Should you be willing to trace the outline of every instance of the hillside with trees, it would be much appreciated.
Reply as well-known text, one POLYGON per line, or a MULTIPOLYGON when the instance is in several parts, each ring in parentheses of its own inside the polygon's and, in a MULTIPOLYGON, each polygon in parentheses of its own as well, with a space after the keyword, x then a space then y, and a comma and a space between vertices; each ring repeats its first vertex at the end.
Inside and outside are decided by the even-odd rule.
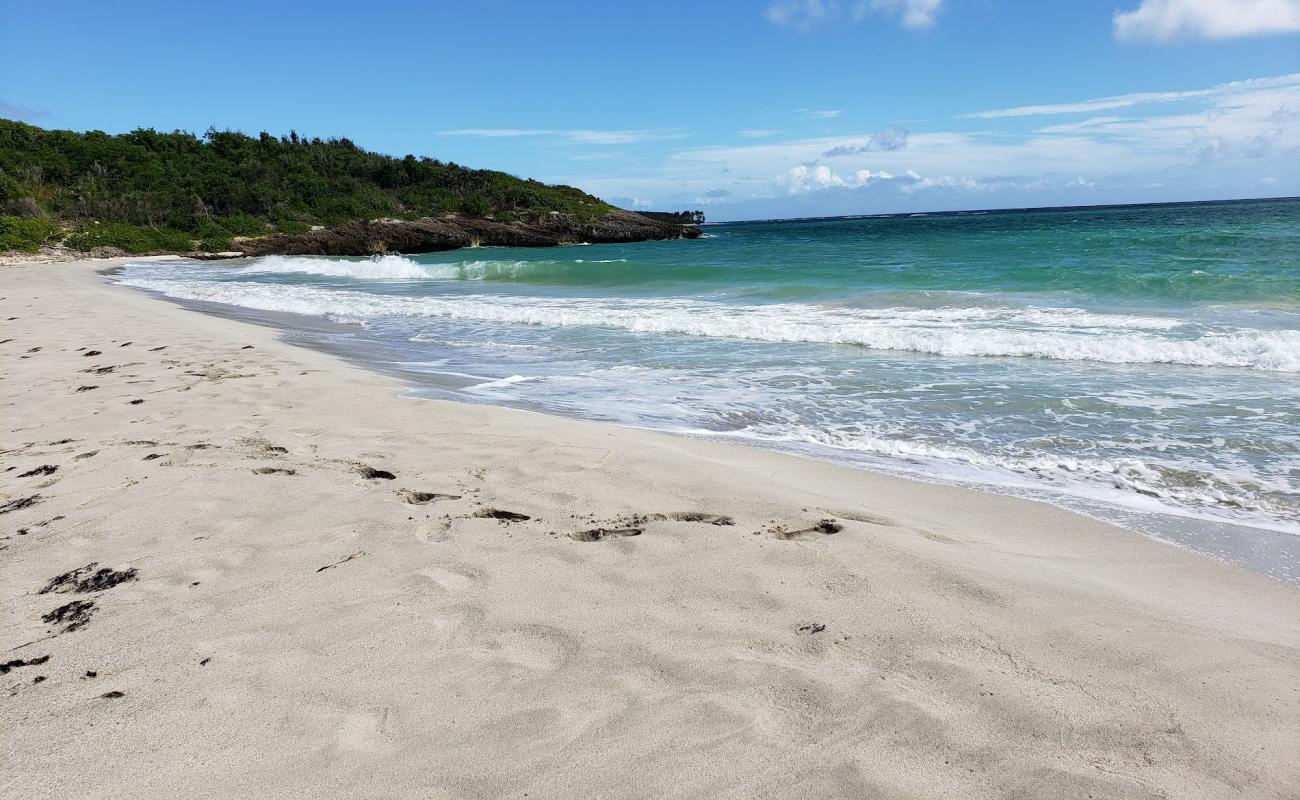
POLYGON ((211 129, 202 135, 141 129, 120 135, 45 129, 15 121, 0 120, 0 250, 29 250, 58 241, 79 251, 112 246, 131 253, 229 250, 238 237, 272 237, 287 242, 320 226, 331 227, 373 220, 463 219, 475 222, 476 230, 504 230, 503 225, 524 227, 543 221, 554 231, 558 223, 599 232, 599 223, 613 212, 629 215, 580 190, 411 155, 397 158, 367 151, 348 140, 248 134, 211 129))

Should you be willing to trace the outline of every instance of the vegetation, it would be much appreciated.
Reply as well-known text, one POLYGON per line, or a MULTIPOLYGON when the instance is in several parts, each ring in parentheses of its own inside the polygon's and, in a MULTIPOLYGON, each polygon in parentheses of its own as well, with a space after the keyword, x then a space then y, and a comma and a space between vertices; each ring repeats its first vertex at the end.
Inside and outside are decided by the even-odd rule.
POLYGON ((658 220, 678 224, 691 225, 702 224, 705 220, 705 215, 703 211, 699 210, 692 211, 668 212, 659 212, 647 211, 639 212, 643 215, 658 220))
POLYGON ((263 132, 259 137, 211 129, 201 138, 185 132, 162 133, 144 128, 122 135, 44 129, 14 121, 0 120, 0 221, 0 249, 32 249, 59 236, 63 224, 74 230, 64 243, 82 250, 109 244, 132 253, 192 249, 194 241, 208 251, 227 248, 232 238, 273 232, 301 232, 313 225, 333 225, 356 219, 433 216, 449 212, 504 221, 527 220, 556 210, 584 222, 605 216, 611 206, 572 187, 547 185, 497 171, 472 169, 427 158, 395 158, 363 150, 347 139, 308 139, 295 133, 279 138, 263 132))
POLYGON ((11 215, 0 215, 0 251, 12 251, 37 252, 42 244, 51 243, 61 238, 63 228, 54 220, 45 216, 37 216, 27 217, 11 215))

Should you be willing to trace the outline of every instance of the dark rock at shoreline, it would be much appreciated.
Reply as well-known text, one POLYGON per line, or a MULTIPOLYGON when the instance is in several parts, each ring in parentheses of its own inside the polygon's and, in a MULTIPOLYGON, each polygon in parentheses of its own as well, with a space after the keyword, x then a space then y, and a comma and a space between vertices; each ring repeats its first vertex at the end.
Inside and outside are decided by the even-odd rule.
POLYGON ((336 227, 319 229, 299 234, 278 234, 235 242, 231 249, 247 256, 293 255, 367 256, 388 253, 423 253, 478 246, 542 247, 583 242, 614 243, 699 237, 700 231, 695 227, 656 220, 634 212, 614 209, 601 219, 583 223, 563 214, 551 213, 527 220, 507 223, 487 219, 457 216, 427 217, 415 220, 387 219, 351 222, 336 227))

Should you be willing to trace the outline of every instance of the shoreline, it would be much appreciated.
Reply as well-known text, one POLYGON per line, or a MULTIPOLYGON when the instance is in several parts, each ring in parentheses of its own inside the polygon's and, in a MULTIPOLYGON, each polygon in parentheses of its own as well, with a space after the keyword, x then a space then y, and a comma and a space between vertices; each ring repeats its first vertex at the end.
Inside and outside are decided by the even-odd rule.
MULTIPOLYGON (((974 471, 962 474, 947 465, 919 466, 907 459, 888 460, 869 454, 804 443, 732 435, 700 429, 687 430, 619 422, 548 407, 544 404, 486 399, 471 392, 475 379, 461 372, 420 371, 405 368, 385 356, 381 341, 368 339, 355 325, 329 322, 319 317, 287 311, 269 311, 211 301, 178 298, 150 289, 136 289, 181 308, 235 321, 269 327, 300 346, 329 354, 362 369, 400 380, 412 396, 536 412, 562 419, 582 420, 709 441, 730 443, 939 486, 953 486, 1045 503, 1101 522, 1117 526, 1153 540, 1239 566, 1291 585, 1300 585, 1300 536, 1295 525, 1272 519, 1244 520, 1186 507, 1165 506, 1141 496, 1107 497, 1033 482, 1020 476, 974 471), (328 334, 338 331, 357 338, 356 344, 336 343, 328 334)), ((485 376, 483 382, 496 380, 485 376)))
POLYGON ((402 381, 281 340, 274 329, 192 311, 104 281, 97 271, 137 258, 0 269, 5 318, 6 459, 3 502, 41 497, 4 515, 5 659, 51 658, 7 673, 6 727, 23 732, 3 770, 15 790, 91 797, 134 777, 141 796, 223 792, 301 796, 349 789, 392 796, 611 793, 623 796, 816 794, 1098 795, 1279 796, 1300 778, 1286 745, 1300 734, 1295 678, 1300 668, 1300 591, 1267 578, 1040 502, 927 483, 747 447, 483 405, 401 398, 402 381), (41 615, 82 595, 38 594, 49 579, 88 563, 139 570, 135 579, 88 597, 97 609, 84 628, 51 634, 41 615), (396 474, 392 481, 359 477, 358 463, 396 474), (507 764, 483 754, 504 747, 518 756, 507 764), (43 464, 58 468, 47 476, 16 477, 43 464), (88 725, 109 724, 115 736, 103 741, 88 725))

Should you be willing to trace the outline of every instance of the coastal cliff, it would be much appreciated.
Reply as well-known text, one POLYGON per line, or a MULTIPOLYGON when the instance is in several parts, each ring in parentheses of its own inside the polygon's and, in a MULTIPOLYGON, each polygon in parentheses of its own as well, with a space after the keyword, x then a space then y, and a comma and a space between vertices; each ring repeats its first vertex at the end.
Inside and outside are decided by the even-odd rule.
POLYGON ((690 238, 700 236, 699 228, 652 219, 635 212, 612 208, 603 217, 583 221, 559 212, 551 212, 526 220, 507 222, 457 215, 447 215, 410 220, 394 219, 361 220, 300 233, 282 233, 233 241, 230 250, 246 256, 284 255, 366 256, 387 253, 423 253, 478 246, 541 247, 580 243, 615 243, 690 238))

